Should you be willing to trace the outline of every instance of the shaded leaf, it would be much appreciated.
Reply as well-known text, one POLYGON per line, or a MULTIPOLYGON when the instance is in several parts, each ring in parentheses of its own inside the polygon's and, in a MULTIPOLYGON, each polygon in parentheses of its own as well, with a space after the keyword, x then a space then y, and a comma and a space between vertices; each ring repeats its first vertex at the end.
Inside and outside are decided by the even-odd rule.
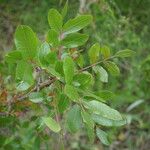
POLYGON ((5 60, 6 62, 11 63, 17 63, 17 61, 22 59, 22 55, 20 51, 16 50, 11 52, 10 51, 7 55, 6 53, 5 60))
POLYGON ((79 106, 78 105, 74 105, 67 113, 67 120, 66 124, 67 122, 67 127, 69 131, 74 133, 78 131, 81 127, 82 118, 81 117, 81 110, 79 106))
POLYGON ((70 99, 74 101, 78 101, 79 97, 77 90, 72 86, 70 85, 65 85, 64 92, 70 99))
POLYGON ((109 142, 107 133, 102 130, 98 128, 96 128, 96 134, 97 136, 103 144, 108 146, 109 144, 110 146, 110 142, 109 142))
POLYGON ((59 45, 59 36, 58 31, 57 33, 54 29, 50 29, 52 30, 49 30, 47 34, 46 41, 52 45, 54 47, 59 45))
POLYGON ((73 79, 74 73, 74 63, 71 57, 66 57, 63 62, 63 67, 65 78, 65 80, 67 84, 71 84, 73 79))
POLYGON ((46 57, 50 52, 50 48, 48 43, 44 42, 40 47, 38 54, 38 57, 41 65, 46 67, 47 65, 48 67, 48 62, 46 61, 46 57))
POLYGON ((70 103, 69 99, 63 94, 60 94, 58 104, 58 108, 60 113, 63 113, 68 107, 70 103))
POLYGON ((35 103, 41 103, 44 99, 43 94, 38 92, 33 92, 29 94, 29 100, 35 103))

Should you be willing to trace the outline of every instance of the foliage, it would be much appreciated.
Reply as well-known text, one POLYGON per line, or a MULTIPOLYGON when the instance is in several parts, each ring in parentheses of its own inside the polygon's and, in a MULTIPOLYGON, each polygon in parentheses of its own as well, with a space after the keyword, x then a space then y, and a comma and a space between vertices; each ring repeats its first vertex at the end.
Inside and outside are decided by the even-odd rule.
MULTIPOLYGON (((120 73, 119 68, 113 60, 131 56, 134 52, 130 50, 121 50, 114 54, 113 55, 109 47, 101 45, 98 43, 94 44, 88 51, 89 58, 89 62, 88 66, 82 66, 85 64, 82 58, 79 62, 78 60, 83 57, 80 48, 88 41, 88 35, 78 32, 88 25, 92 22, 92 15, 80 15, 64 23, 64 19, 67 9, 67 3, 62 11, 62 14, 55 9, 50 9, 48 13, 48 20, 50 28, 47 34, 44 42, 39 40, 37 36, 29 26, 23 25, 18 26, 15 33, 15 42, 16 50, 9 52, 5 58, 5 64, 11 68, 11 74, 13 75, 15 69, 15 85, 10 95, 8 114, 12 115, 13 110, 12 106, 23 101, 31 101, 36 107, 40 107, 41 111, 39 115, 38 113, 33 117, 37 118, 39 126, 38 128, 42 131, 45 126, 54 132, 64 132, 64 128, 65 126, 69 132, 74 133, 78 131, 82 128, 86 128, 90 141, 94 141, 94 135, 95 131, 102 143, 107 145, 110 143, 106 133, 102 130, 102 126, 120 126, 126 124, 125 118, 116 110, 108 106, 107 101, 102 93, 98 94, 94 92, 93 86, 96 81, 94 77, 98 76, 102 82, 108 82, 108 71, 111 75, 118 76, 120 73), (66 120, 66 124, 64 125, 64 120, 66 120)), ((4 147, 14 139, 11 139, 3 144, 4 147)), ((40 139, 34 139, 35 142, 40 139)))

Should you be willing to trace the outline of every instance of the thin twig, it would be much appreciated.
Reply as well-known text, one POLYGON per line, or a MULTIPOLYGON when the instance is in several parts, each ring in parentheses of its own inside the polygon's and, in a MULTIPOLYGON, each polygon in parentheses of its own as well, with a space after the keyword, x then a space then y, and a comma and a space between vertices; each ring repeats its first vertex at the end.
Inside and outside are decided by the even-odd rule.
POLYGON ((24 93, 21 95, 17 95, 13 98, 16 99, 14 100, 21 101, 25 99, 29 96, 30 93, 37 91, 37 88, 39 88, 39 90, 40 90, 50 85, 56 81, 56 78, 51 78, 53 79, 49 79, 44 82, 40 84, 39 85, 38 87, 36 86, 31 89, 31 90, 26 93, 24 93))
POLYGON ((102 60, 97 62, 85 67, 80 69, 79 72, 85 71, 86 70, 99 64, 109 60, 115 58, 115 56, 113 56, 106 59, 104 59, 102 60))

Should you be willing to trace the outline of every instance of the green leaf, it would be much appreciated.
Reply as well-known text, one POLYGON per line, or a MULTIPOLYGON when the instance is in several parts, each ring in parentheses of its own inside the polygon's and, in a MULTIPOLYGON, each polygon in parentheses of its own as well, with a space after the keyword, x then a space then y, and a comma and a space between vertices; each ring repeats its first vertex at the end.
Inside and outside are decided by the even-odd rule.
POLYGON ((68 10, 68 0, 67 0, 63 8, 61 13, 63 18, 65 18, 66 15, 68 10))
POLYGON ((76 62, 77 60, 77 63, 81 69, 84 65, 84 60, 83 55, 81 55, 77 58, 76 62))
POLYGON ((72 86, 70 85, 65 85, 64 91, 67 96, 72 100, 76 102, 77 100, 78 102, 79 96, 77 90, 72 86))
POLYGON ((34 33, 30 27, 23 25, 19 25, 21 26, 18 26, 16 31, 15 34, 15 43, 17 50, 20 50, 21 51, 24 58, 27 59, 31 59, 35 57, 37 52, 38 40, 35 33, 34 33))
POLYGON ((40 62, 43 67, 47 67, 48 66, 48 62, 46 61, 46 57, 50 52, 50 48, 48 43, 44 42, 41 46, 38 53, 38 57, 40 62))
POLYGON ((86 26, 91 23, 92 19, 92 16, 90 15, 82 15, 78 16, 76 18, 72 19, 71 19, 66 23, 65 24, 63 27, 63 30, 65 34, 68 34, 76 32, 82 29, 86 26))
POLYGON ((86 108, 90 110, 91 112, 95 114, 100 115, 105 118, 115 120, 123 120, 121 115, 117 110, 113 109, 107 105, 103 103, 98 101, 93 100, 89 102, 84 102, 86 108))
POLYGON ((59 36, 58 31, 57 33, 54 29, 50 29, 52 30, 49 30, 47 34, 46 41, 54 47, 58 46, 59 44, 59 36))
POLYGON ((118 126, 122 126, 126 124, 127 123, 125 119, 120 120, 116 120, 105 118, 107 117, 102 117, 101 115, 93 114, 91 116, 95 123, 96 123, 103 126, 111 127, 118 126))
POLYGON ((47 71, 54 76, 59 80, 63 82, 64 82, 63 78, 62 78, 61 74, 58 73, 54 68, 50 67, 49 66, 47 71))
POLYGON ((94 122, 91 117, 90 114, 89 114, 85 111, 81 111, 81 115, 84 123, 85 123, 85 128, 86 126, 88 136, 91 142, 92 144, 94 140, 94 122))
POLYGON ((117 52, 115 55, 117 57, 121 57, 122 58, 126 57, 130 57, 135 54, 135 52, 131 50, 127 49, 126 50, 122 50, 117 52))
POLYGON ((65 80, 67 84, 71 84, 73 79, 74 73, 74 63, 71 57, 66 57, 63 62, 63 67, 65 78, 65 80))
POLYGON ((81 127, 82 118, 81 117, 81 110, 79 106, 78 105, 74 105, 67 113, 67 122, 66 120, 68 130, 73 133, 77 132, 81 127))
POLYGON ((99 59, 100 47, 99 43, 94 44, 91 48, 90 48, 88 53, 90 60, 90 62, 91 64, 97 62, 99 59))
POLYGON ((69 99, 63 94, 60 94, 58 104, 58 108, 60 113, 63 113, 68 107, 70 103, 69 99))
POLYGON ((92 75, 91 74, 87 72, 83 72, 83 73, 76 74, 73 78, 74 83, 78 83, 78 86, 83 89, 86 88, 88 88, 92 83, 92 75))
POLYGON ((55 64, 55 63, 57 60, 57 55, 56 51, 52 51, 45 57, 47 58, 45 58, 47 63, 50 65, 51 64, 55 64))
POLYGON ((105 59, 109 58, 111 54, 110 55, 110 51, 109 47, 105 46, 103 46, 102 48, 101 46, 101 50, 100 48, 101 53, 105 59))
POLYGON ((68 35, 61 41, 61 45, 66 47, 67 48, 74 48, 82 45, 88 40, 88 36, 84 34, 77 33, 73 33, 68 35))
POLYGON ((38 92, 33 92, 29 94, 29 100, 33 102, 34 103, 41 103, 44 99, 43 94, 38 92))
POLYGON ((108 81, 108 74, 106 70, 101 66, 94 66, 93 69, 95 73, 99 75, 101 81, 105 83, 109 82, 108 81))
POLYGON ((94 122, 89 114, 85 111, 81 111, 82 119, 83 117, 83 122, 89 126, 90 128, 94 128, 94 122))
POLYGON ((103 90, 102 91, 96 92, 96 95, 106 100, 112 100, 114 96, 114 93, 110 92, 112 91, 103 90))
POLYGON ((106 63, 105 61, 105 66, 110 73, 114 76, 118 76, 120 73, 120 71, 118 67, 114 62, 108 61, 106 63))
POLYGON ((17 65, 16 72, 16 77, 17 81, 22 81, 26 82, 31 85, 31 83, 32 85, 34 81, 32 73, 32 66, 26 62, 24 61, 19 61, 17 65))
POLYGON ((16 50, 11 52, 10 51, 7 55, 6 53, 5 60, 6 62, 11 63, 18 63, 16 62, 22 59, 22 55, 20 51, 16 50))
POLYGON ((48 13, 48 21, 51 28, 52 29, 57 30, 55 31, 60 32, 62 28, 63 22, 62 15, 55 9, 50 9, 48 13))
POLYGON ((110 142, 109 142, 107 133, 102 130, 98 128, 96 128, 96 134, 99 139, 103 144, 108 146, 109 144, 110 146, 110 142))
POLYGON ((27 82, 21 81, 17 86, 17 90, 19 91, 23 91, 27 90, 30 86, 27 82))
POLYGON ((58 60, 55 65, 55 70, 62 76, 64 76, 63 66, 63 62, 59 60, 58 60))
POLYGON ((79 89, 79 93, 80 91, 82 93, 84 97, 88 98, 89 96, 90 100, 92 98, 93 100, 93 98, 99 101, 105 102, 105 100, 91 92, 92 91, 87 90, 83 90, 79 89))
POLYGON ((50 117, 42 117, 43 122, 53 131, 57 133, 58 132, 62 129, 61 128, 59 124, 53 119, 50 117))

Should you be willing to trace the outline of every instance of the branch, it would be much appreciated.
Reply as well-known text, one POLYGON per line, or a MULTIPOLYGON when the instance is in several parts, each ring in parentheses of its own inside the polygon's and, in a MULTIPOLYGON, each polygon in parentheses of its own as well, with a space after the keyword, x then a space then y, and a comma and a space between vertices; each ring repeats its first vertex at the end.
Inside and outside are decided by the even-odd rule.
POLYGON ((26 93, 22 93, 24 94, 14 96, 14 99, 18 101, 21 101, 25 99, 29 96, 29 94, 38 90, 39 89, 40 90, 46 87, 47 87, 56 81, 56 80, 55 76, 54 78, 49 79, 44 82, 40 84, 39 84, 38 88, 37 86, 34 87, 29 91, 26 93))
POLYGON ((104 60, 99 61, 88 66, 80 69, 79 72, 85 71, 86 70, 99 64, 105 62, 103 61, 107 61, 111 59, 115 58, 115 56, 113 56, 106 59, 102 59, 104 60))

